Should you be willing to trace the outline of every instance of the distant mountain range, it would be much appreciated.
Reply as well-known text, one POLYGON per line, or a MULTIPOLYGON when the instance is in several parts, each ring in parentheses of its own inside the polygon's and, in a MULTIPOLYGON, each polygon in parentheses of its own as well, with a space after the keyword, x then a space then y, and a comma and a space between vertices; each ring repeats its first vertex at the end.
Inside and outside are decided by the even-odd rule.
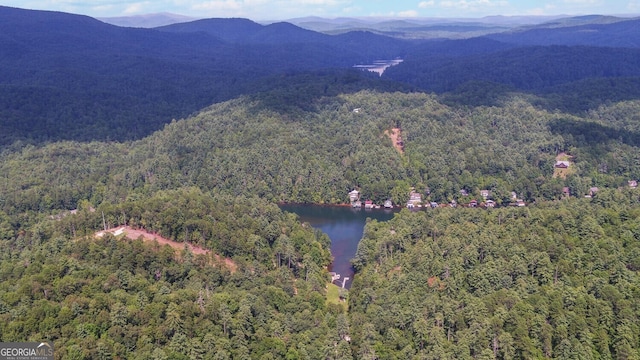
MULTIPOLYGON (((490 16, 479 18, 417 18, 355 17, 325 18, 313 16, 289 19, 282 21, 263 21, 259 23, 265 25, 280 22, 285 22, 293 24, 301 28, 327 34, 337 34, 355 31, 367 31, 388 36, 409 39, 430 39, 439 38, 458 39, 476 37, 490 34, 531 29, 570 27, 585 25, 608 24, 627 20, 635 16, 608 16, 596 15, 580 16, 557 15, 553 16, 490 16)), ((113 17, 99 18, 101 21, 118 26, 131 27, 152 28, 200 20, 201 19, 170 13, 159 13, 124 17, 113 17)))
POLYGON ((129 27, 152 28, 167 25, 197 20, 197 18, 176 14, 163 12, 164 13, 158 13, 141 15, 116 17, 101 17, 96 19, 116 26, 129 27))
MULTIPOLYGON (((331 34, 311 30, 289 22, 262 24, 246 19, 202 19, 149 28, 115 26, 90 17, 65 13, 0 7, 0 145, 20 139, 26 141, 116 139, 135 139, 146 135, 174 119, 186 116, 216 102, 263 90, 304 73, 316 75, 296 78, 310 81, 321 72, 324 81, 334 75, 334 83, 344 87, 350 82, 372 86, 373 82, 385 79, 384 88, 445 92, 468 91, 470 83, 498 84, 500 89, 533 92, 539 95, 572 89, 571 84, 592 84, 599 79, 622 79, 626 89, 637 89, 636 83, 640 77, 640 19, 594 16, 562 19, 498 17, 438 24, 435 19, 392 21, 385 19, 296 19, 296 23, 323 22, 344 29, 331 34), (383 77, 353 69, 354 65, 370 64, 376 60, 397 58, 405 60, 384 72, 383 77), (436 31, 460 34, 463 39, 419 39, 415 34, 436 31), (350 27, 379 29, 345 31, 350 27), (469 37, 475 32, 488 33, 481 36, 469 37), (382 35, 388 30, 395 36, 382 35)), ((147 17, 149 24, 161 18, 179 20, 170 13, 147 17)), ((634 98, 637 90, 611 92, 634 98)))

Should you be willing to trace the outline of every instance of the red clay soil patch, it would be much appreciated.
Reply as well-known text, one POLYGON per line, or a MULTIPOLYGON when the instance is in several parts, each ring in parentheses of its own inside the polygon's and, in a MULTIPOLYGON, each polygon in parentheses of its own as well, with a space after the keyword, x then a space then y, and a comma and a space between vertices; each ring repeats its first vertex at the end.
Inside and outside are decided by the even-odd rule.
MULTIPOLYGON (((161 245, 168 245, 174 249, 180 251, 184 249, 186 243, 177 242, 163 237, 157 234, 151 233, 141 229, 135 229, 128 226, 122 226, 110 229, 96 233, 96 237, 101 237, 107 232, 116 235, 114 236, 124 235, 130 239, 135 239, 142 238, 143 242, 153 242, 154 240, 161 245)), ((187 243, 186 246, 193 254, 200 255, 206 255, 210 253, 210 250, 206 249, 187 243)), ((224 264, 233 274, 237 269, 237 264, 228 258, 224 258, 224 264)), ((214 254, 216 261, 221 262, 221 256, 218 254, 214 254)))
POLYGON ((402 154, 404 154, 404 146, 403 141, 401 135, 401 130, 398 128, 393 128, 390 130, 386 130, 385 133, 392 141, 392 143, 395 149, 402 154))

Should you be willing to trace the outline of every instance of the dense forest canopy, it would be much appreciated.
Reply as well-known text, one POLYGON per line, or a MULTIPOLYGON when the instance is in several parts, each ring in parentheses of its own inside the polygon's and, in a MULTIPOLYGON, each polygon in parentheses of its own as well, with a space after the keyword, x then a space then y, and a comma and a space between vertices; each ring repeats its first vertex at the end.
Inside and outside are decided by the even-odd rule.
POLYGON ((607 188, 626 187, 629 181, 640 178, 640 129, 638 125, 638 101, 628 101, 600 107, 581 117, 543 110, 532 105, 526 96, 513 94, 501 98, 499 106, 455 107, 444 105, 437 96, 418 93, 360 91, 352 94, 313 97, 313 88, 295 84, 281 89, 214 105, 194 117, 172 123, 150 137, 131 143, 88 143, 62 142, 41 147, 29 146, 3 151, 1 163, 0 204, 5 212, 13 214, 34 211, 71 210, 82 200, 87 200, 96 206, 103 202, 115 203, 151 195, 158 191, 190 186, 222 194, 257 196, 273 201, 340 204, 348 202, 347 192, 358 187, 364 197, 380 203, 389 198, 397 204, 405 204, 411 187, 438 203, 454 200, 464 203, 480 196, 479 190, 488 189, 499 206, 509 204, 513 192, 528 203, 563 198, 563 187, 570 187, 571 196, 587 196, 592 187, 607 188), (570 171, 562 177, 553 168, 561 152, 571 157, 570 171), (404 147, 402 152, 397 151, 387 133, 393 128, 400 129, 404 147))
POLYGON ((353 263, 357 270, 349 301, 354 354, 361 359, 512 359, 516 358, 567 359, 633 359, 638 357, 640 332, 638 299, 640 288, 639 266, 640 262, 640 197, 637 191, 608 191, 591 200, 551 202, 528 208, 508 208, 479 211, 475 209, 442 209, 424 212, 403 212, 389 222, 369 222, 353 263))
POLYGON ((635 24, 609 19, 579 19, 496 36, 459 40, 406 41, 359 31, 329 37, 283 23, 264 26, 243 19, 215 19, 159 29, 124 29, 76 15, 0 8, 0 79, 0 341, 53 341, 59 359, 513 359, 640 359, 639 295, 640 245, 640 69, 637 43, 620 43, 640 29, 635 24), (388 223, 369 221, 353 262, 357 273, 350 293, 331 286, 327 268, 331 260, 328 237, 279 209, 276 203, 347 204, 350 190, 358 189, 362 199, 404 206, 412 193, 438 208, 401 212, 388 223), (405 60, 379 75, 348 68, 395 55, 405 60), (130 239, 123 229, 144 235, 130 239), (539 43, 557 28, 549 43, 539 43), (481 208, 468 208, 478 199, 481 208))
POLYGON ((326 269, 329 260, 328 237, 302 225, 293 215, 282 213, 277 206, 256 198, 240 198, 212 195, 192 188, 159 193, 149 199, 113 206, 104 204, 93 212, 89 206, 59 220, 45 221, 14 236, 1 220, 0 247, 0 336, 3 342, 54 340, 56 358, 75 359, 147 358, 172 359, 282 358, 286 355, 306 359, 331 357, 337 350, 330 345, 339 338, 341 321, 346 322, 342 307, 329 304, 325 301, 326 269), (175 251, 171 247, 144 243, 142 239, 125 239, 108 234, 94 239, 93 232, 100 228, 101 212, 111 221, 150 228, 168 237, 194 242, 233 258, 235 265, 232 269, 212 254, 196 255, 188 250, 175 251), (207 242, 198 242, 199 236, 206 237, 207 242), (242 244, 230 244, 242 240, 242 244))

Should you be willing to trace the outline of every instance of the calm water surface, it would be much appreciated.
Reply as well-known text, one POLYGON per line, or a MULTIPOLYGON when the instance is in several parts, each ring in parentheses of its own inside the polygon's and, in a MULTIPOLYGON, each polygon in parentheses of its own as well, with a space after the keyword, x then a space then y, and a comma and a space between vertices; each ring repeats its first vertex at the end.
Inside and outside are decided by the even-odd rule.
MULTIPOLYGON (((338 207, 311 205, 281 205, 280 208, 285 211, 294 213, 299 216, 301 221, 309 223, 313 227, 322 231, 328 235, 331 240, 331 251, 333 258, 333 262, 330 267, 330 271, 338 272, 342 277, 350 277, 344 287, 350 288, 354 273, 350 261, 355 255, 359 241, 362 238, 364 226, 367 218, 375 219, 379 221, 385 221, 391 219, 396 211, 392 210, 375 209, 371 210, 355 209, 348 207, 338 207)), ((335 282, 338 286, 342 284, 342 279, 335 282)))

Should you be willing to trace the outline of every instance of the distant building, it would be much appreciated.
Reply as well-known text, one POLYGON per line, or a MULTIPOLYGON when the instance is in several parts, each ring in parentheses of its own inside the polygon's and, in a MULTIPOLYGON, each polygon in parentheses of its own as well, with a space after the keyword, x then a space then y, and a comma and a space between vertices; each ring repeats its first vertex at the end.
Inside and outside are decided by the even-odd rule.
POLYGON ((491 192, 488 190, 480 190, 480 194, 483 198, 484 199, 486 200, 487 199, 491 196, 491 192))
POLYGON ((636 180, 629 180, 628 182, 628 186, 633 189, 637 188, 638 184, 636 180))
POLYGON ((567 169, 570 165, 570 162, 568 161, 556 161, 555 166, 557 168, 563 169, 567 169))
POLYGON ((354 189, 350 192, 349 193, 350 202, 352 202, 352 203, 358 200, 359 200, 359 191, 358 191, 354 189))
POLYGON ((422 205, 422 196, 421 194, 414 191, 411 191, 410 196, 410 198, 407 203, 407 208, 421 207, 422 205))

